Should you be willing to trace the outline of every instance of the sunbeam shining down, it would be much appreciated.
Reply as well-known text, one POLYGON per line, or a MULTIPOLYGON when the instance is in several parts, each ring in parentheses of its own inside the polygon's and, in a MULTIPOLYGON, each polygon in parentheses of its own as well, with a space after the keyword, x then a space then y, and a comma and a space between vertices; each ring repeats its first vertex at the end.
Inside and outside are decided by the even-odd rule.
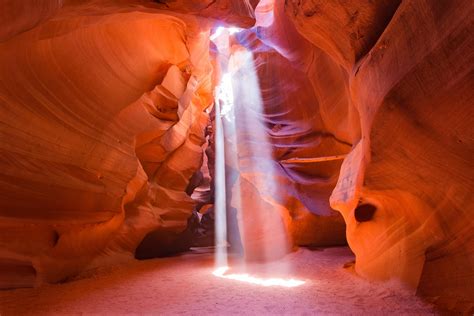
MULTIPOLYGON (((218 28, 211 37, 217 48, 220 71, 220 82, 215 91, 215 158, 215 193, 216 269, 212 274, 218 277, 264 286, 296 287, 306 282, 300 280, 279 278, 262 278, 246 273, 229 273, 228 258, 227 251, 229 247, 235 251, 240 246, 245 259, 262 263, 272 260, 281 259, 287 252, 289 245, 286 214, 274 199, 279 197, 276 164, 272 156, 272 149, 268 139, 267 128, 262 120, 263 114, 263 107, 257 73, 252 52, 237 44, 230 46, 230 36, 240 30, 233 28, 218 28), (233 222, 238 229, 230 229, 233 222)), ((289 267, 280 263, 278 271, 271 271, 280 275, 290 273, 289 267)))

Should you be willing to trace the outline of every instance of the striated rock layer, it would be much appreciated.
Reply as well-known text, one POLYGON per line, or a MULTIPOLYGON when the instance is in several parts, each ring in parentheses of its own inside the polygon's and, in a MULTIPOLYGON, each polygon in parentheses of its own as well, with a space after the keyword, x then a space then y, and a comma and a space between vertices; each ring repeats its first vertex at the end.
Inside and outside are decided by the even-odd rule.
MULTIPOLYGON (((474 6, 472 1, 388 1, 369 2, 351 1, 330 4, 325 1, 286 1, 285 11, 300 33, 320 50, 314 65, 308 72, 316 89, 330 88, 336 75, 343 78, 344 92, 339 98, 358 113, 361 134, 352 136, 353 148, 343 163, 337 185, 331 196, 331 206, 341 212, 346 222, 348 243, 356 255, 356 272, 365 277, 378 280, 397 278, 423 294, 434 297, 452 308, 466 309, 473 306, 474 294, 471 284, 474 278, 473 184, 474 180, 471 169, 473 153, 473 57, 474 40, 472 35, 474 6)), ((335 114, 330 121, 334 121, 339 117, 335 114)))
POLYGON ((472 1, 388 0, 377 1, 269 0, 253 1, 39 0, 23 1, 1 0, 0 47, 0 288, 21 287, 64 280, 92 267, 133 259, 136 250, 173 243, 185 228, 192 211, 209 202, 214 160, 212 141, 206 145, 214 88, 221 78, 217 49, 208 39, 215 27, 226 23, 247 28, 229 39, 238 100, 235 126, 226 125, 229 146, 226 155, 239 158, 227 161, 230 208, 237 208, 234 197, 241 194, 239 222, 244 252, 248 257, 259 257, 261 248, 273 242, 260 236, 271 231, 270 221, 285 227, 277 237, 285 241, 274 257, 284 255, 295 245, 330 245, 344 243, 343 229, 356 256, 355 272, 371 280, 396 279, 452 309, 465 311, 474 306, 474 255, 473 186, 473 97, 474 6, 472 1), (257 202, 267 210, 260 218, 252 211, 257 202), (238 71, 250 65, 252 77, 238 71), (250 167, 257 161, 263 167, 259 171, 250 167), (261 134, 249 127, 259 123, 261 134), (274 176, 269 185, 268 169, 274 176))
MULTIPOLYGON (((87 267, 130 258, 146 234, 157 229, 175 232, 183 230, 195 204, 185 192, 190 178, 201 167, 205 127, 208 123, 208 116, 204 111, 212 102, 211 67, 208 50, 209 42, 209 23, 195 16, 172 15, 156 8, 139 6, 127 8, 109 1, 102 4, 97 2, 86 5, 66 4, 55 17, 35 28, 0 44, 1 155, 0 244, 0 287, 18 287, 63 280, 78 273, 87 267)), ((31 8, 31 20, 45 10, 40 2, 31 8)))

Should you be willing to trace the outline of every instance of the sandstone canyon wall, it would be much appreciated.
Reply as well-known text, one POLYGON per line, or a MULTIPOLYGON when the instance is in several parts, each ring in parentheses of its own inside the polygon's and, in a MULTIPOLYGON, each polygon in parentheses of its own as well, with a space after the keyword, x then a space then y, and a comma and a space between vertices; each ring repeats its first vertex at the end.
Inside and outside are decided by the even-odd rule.
POLYGON ((325 83, 334 70, 344 77, 347 99, 346 103, 355 108, 360 118, 360 136, 352 138, 353 148, 343 163, 337 185, 330 198, 331 206, 340 211, 346 221, 348 242, 356 256, 356 272, 368 278, 380 280, 398 278, 424 294, 435 297, 451 306, 472 306, 474 291, 470 283, 474 276, 473 207, 472 191, 473 185, 472 160, 473 155, 473 47, 473 3, 469 1, 381 1, 376 3, 355 1, 341 3, 286 1, 285 12, 303 36, 321 51, 309 74, 317 90, 328 88, 325 83))
MULTIPOLYGON (((172 233, 183 230, 195 203, 185 192, 190 178, 202 166, 204 131, 209 119, 204 110, 212 103, 212 69, 209 56, 209 21, 198 16, 161 10, 160 5, 149 2, 97 1, 83 2, 65 1, 33 2, 24 7, 7 0, 8 18, 15 16, 16 23, 9 24, 0 44, 2 177, 0 256, 0 287, 18 287, 65 280, 89 267, 132 258, 136 248, 146 234, 158 228, 172 233), (55 15, 51 11, 59 5, 63 5, 55 15)), ((253 16, 244 16, 247 22, 253 16)))
MULTIPOLYGON (((395 279, 453 309, 466 310, 473 307, 474 255, 473 184, 472 160, 474 149, 473 2, 468 0, 298 1, 124 1, 120 0, 62 1, 47 0, 23 2, 4 0, 0 33, 0 190, 0 288, 31 286, 65 280, 91 267, 133 259, 134 252, 146 235, 159 244, 153 233, 171 238, 183 230, 197 202, 190 197, 192 177, 201 169, 214 87, 220 79, 215 47, 209 53, 211 30, 223 23, 248 28, 231 37, 232 52, 250 52, 262 108, 260 115, 272 151, 267 162, 275 172, 280 194, 273 197, 258 189, 265 176, 246 169, 252 160, 251 143, 260 140, 242 125, 235 132, 239 140, 235 149, 244 159, 227 163, 245 180, 244 210, 250 210, 253 203, 268 203, 281 214, 292 245, 331 245, 344 243, 343 229, 356 258, 355 272, 371 280, 395 279)), ((258 229, 245 232, 244 248, 259 250, 258 229)), ((245 97, 247 81, 234 82, 245 97)), ((249 108, 241 101, 241 114, 249 108)))

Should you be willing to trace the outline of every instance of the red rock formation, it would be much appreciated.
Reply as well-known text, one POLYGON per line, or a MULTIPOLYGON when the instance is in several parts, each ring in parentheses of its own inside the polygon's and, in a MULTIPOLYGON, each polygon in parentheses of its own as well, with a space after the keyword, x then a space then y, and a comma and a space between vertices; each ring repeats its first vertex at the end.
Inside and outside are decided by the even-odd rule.
MULTIPOLYGON (((259 257, 259 249, 268 242, 260 238, 269 218, 285 227, 282 239, 298 244, 331 244, 343 242, 341 217, 331 209, 339 211, 345 221, 347 239, 356 256, 355 272, 371 280, 399 279, 420 293, 459 310, 467 310, 474 303, 474 292, 470 285, 474 278, 473 176, 471 170, 473 151, 473 5, 471 0, 295 1, 231 1, 63 0, 20 1, 2 0, 0 36, 0 191, 0 287, 20 287, 63 280, 89 268, 132 258, 144 238, 159 243, 182 232, 197 201, 190 197, 193 188, 202 184, 198 171, 213 176, 212 146, 208 148, 211 170, 202 169, 206 127, 210 124, 207 110, 213 103, 213 90, 220 76, 214 48, 209 53, 209 30, 226 22, 251 29, 236 34, 231 43, 235 52, 250 51, 262 107, 260 116, 272 146, 262 164, 273 168, 280 194, 273 196, 265 190, 267 175, 248 168, 259 152, 251 150, 251 144, 267 140, 242 126, 237 131, 239 160, 227 162, 241 177, 242 209, 241 227, 244 249, 249 256, 259 257), (266 216, 258 219, 250 211, 255 202, 267 206, 266 216)), ((247 109, 244 76, 240 80, 242 116, 247 109)), ((210 197, 201 191, 193 195, 201 205, 210 197)), ((289 252, 291 244, 276 250, 277 256, 289 252)))
POLYGON ((250 238, 243 234, 244 248, 248 257, 264 258, 262 249, 280 247, 280 253, 274 250, 272 255, 278 257, 283 249, 275 237, 265 242, 263 227, 275 226, 272 230, 275 236, 279 234, 282 225, 286 227, 296 245, 333 245, 345 243, 344 226, 341 216, 329 208, 329 197, 335 185, 342 160, 324 160, 326 156, 344 154, 350 151, 350 146, 347 142, 336 138, 327 128, 323 120, 324 114, 315 97, 311 82, 305 74, 315 51, 311 44, 299 35, 283 12, 282 2, 275 7, 269 2, 261 2, 257 8, 257 28, 237 34, 231 41, 234 45, 235 54, 248 49, 253 53, 253 61, 246 65, 243 57, 234 57, 231 63, 238 63, 235 72, 240 73, 240 67, 247 67, 250 74, 256 73, 257 80, 246 74, 238 75, 233 84, 235 99, 235 127, 229 127, 226 131, 229 141, 228 147, 232 149, 232 142, 237 142, 238 161, 229 161, 229 157, 237 156, 232 151, 226 154, 227 164, 238 173, 241 181, 231 180, 229 187, 238 186, 237 190, 233 189, 231 193, 245 197, 241 201, 233 195, 231 204, 234 208, 242 209, 240 229, 248 232, 250 238), (248 112, 246 108, 255 103, 260 103, 263 110, 259 119, 264 121, 267 132, 274 147, 270 156, 265 155, 260 149, 268 140, 259 136, 259 129, 251 116, 259 112, 258 106, 248 112), (271 203, 274 214, 280 214, 285 224, 275 222, 272 226, 265 215, 256 216, 260 209, 268 209, 271 203), (320 157, 320 162, 303 165, 299 163, 283 162, 289 158, 320 157), (265 183, 278 183, 278 192, 270 188, 265 189, 265 183), (287 36, 278 36, 287 31, 298 40, 289 41, 287 36), (259 87, 260 93, 248 92, 256 90, 248 84, 254 81, 259 87), (280 164, 265 160, 276 160, 280 164))
POLYGON ((350 151, 350 146, 346 143, 335 138, 325 127, 318 102, 314 102, 316 98, 310 81, 302 71, 293 67, 289 61, 271 49, 268 51, 254 54, 256 69, 262 94, 264 113, 263 119, 268 127, 268 133, 273 146, 273 158, 279 162, 278 167, 281 191, 285 192, 280 201, 292 218, 290 228, 293 232, 294 243, 298 245, 319 244, 340 244, 345 242, 344 231, 344 225, 341 217, 329 207, 329 197, 336 183, 342 160, 331 160, 309 163, 299 163, 298 159, 342 155, 350 151), (290 162, 293 157, 297 159, 295 163, 290 162))
MULTIPOLYGON (((474 292, 469 285, 473 277, 474 249, 471 213, 473 208, 472 194, 473 180, 469 165, 472 154, 472 99, 473 95, 472 56, 472 16, 474 5, 469 1, 403 1, 390 19, 398 2, 362 3, 354 1, 343 4, 328 4, 320 0, 302 4, 298 1, 288 1, 285 9, 301 33, 326 54, 324 63, 333 68, 341 67, 345 70, 348 104, 353 104, 360 116, 361 137, 353 140, 354 147, 343 164, 337 186, 331 196, 331 206, 339 210, 346 220, 348 241, 357 258, 356 271, 367 278, 381 280, 398 278, 425 294, 436 296, 454 306, 474 301, 474 292)), ((323 87, 325 81, 317 79, 318 86, 323 87)))
POLYGON ((247 28, 253 26, 255 22, 254 10, 259 1, 257 0, 241 0, 237 1, 221 0, 155 0, 155 2, 159 4, 159 7, 165 9, 187 14, 196 14, 201 16, 218 20, 216 22, 220 24, 223 22, 228 24, 247 28))
POLYGON ((16 35, 29 30, 55 15, 62 6, 63 0, 26 0, 22 1, 10 0, 2 0, 1 5, 2 5, 2 9, 0 13, 0 19, 2 22, 2 26, 0 29, 0 42, 6 41, 16 35))
POLYGON ((159 228, 175 231, 183 230, 195 204, 184 192, 193 173, 200 168, 204 130, 208 119, 203 110, 211 103, 210 66, 208 52, 208 26, 196 18, 187 15, 185 20, 148 8, 125 9, 120 5, 101 11, 101 6, 66 5, 55 18, 32 30, 0 44, 1 82, 2 153, 1 157, 2 183, 0 254, 2 287, 30 286, 43 281, 59 281, 79 272, 88 266, 100 264, 105 260, 119 260, 117 256, 130 259, 145 234, 159 228))

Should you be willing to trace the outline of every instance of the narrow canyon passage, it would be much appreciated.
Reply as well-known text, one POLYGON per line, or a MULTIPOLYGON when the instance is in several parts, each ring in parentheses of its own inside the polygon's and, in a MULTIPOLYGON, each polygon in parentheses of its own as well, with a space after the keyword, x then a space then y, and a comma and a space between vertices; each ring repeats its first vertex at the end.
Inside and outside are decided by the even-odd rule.
POLYGON ((386 315, 474 314, 474 75, 474 2, 470 0, 51 0, 0 0, 0 245, 0 315, 36 314, 281 315, 386 315))

